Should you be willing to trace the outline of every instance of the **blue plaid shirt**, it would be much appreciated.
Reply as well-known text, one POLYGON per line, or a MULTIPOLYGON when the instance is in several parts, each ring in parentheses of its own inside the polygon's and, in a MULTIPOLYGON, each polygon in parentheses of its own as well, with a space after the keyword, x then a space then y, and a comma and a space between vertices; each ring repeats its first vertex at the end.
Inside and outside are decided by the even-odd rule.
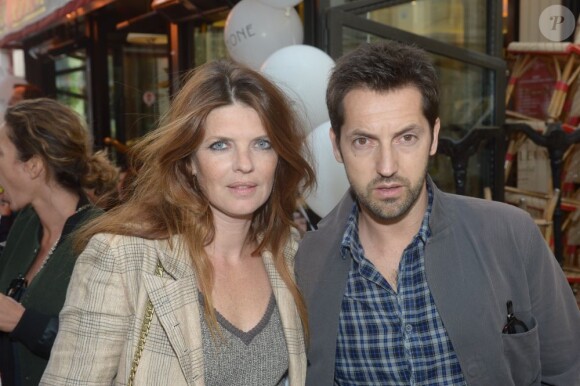
POLYGON ((342 257, 346 258, 351 255, 352 261, 341 309, 336 354, 335 385, 466 385, 459 362, 438 312, 426 280, 424 260, 424 246, 430 235, 429 222, 433 198, 432 190, 428 184, 428 206, 419 231, 404 251, 399 267, 397 293, 393 289, 370 261, 365 258, 358 232, 358 206, 354 204, 342 242, 342 257))

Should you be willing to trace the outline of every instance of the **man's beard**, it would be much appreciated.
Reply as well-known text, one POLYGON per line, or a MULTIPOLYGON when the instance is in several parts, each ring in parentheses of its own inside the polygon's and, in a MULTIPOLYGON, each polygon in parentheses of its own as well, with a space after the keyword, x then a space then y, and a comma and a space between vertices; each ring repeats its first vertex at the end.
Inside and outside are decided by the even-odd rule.
POLYGON ((377 177, 368 184, 364 192, 359 191, 353 187, 353 190, 358 201, 373 217, 380 221, 391 221, 402 217, 408 213, 418 200, 425 183, 425 178, 427 174, 427 167, 424 173, 416 185, 412 185, 410 181, 403 177, 377 177), (404 191, 403 195, 396 198, 378 199, 372 198, 374 187, 380 184, 385 184, 388 183, 396 183, 403 187, 404 191))

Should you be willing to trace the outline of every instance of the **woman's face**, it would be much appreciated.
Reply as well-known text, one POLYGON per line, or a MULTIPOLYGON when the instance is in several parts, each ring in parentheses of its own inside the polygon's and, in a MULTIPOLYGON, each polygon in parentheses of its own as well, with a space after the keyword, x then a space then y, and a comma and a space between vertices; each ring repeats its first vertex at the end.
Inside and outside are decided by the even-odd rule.
POLYGON ((2 200, 8 203, 12 211, 19 210, 31 203, 31 194, 35 190, 31 188, 31 183, 33 179, 30 172, 31 160, 25 162, 19 161, 17 149, 8 136, 8 129, 5 123, 0 126, 0 184, 3 188, 4 192, 2 200))
POLYGON ((260 118, 255 110, 242 104, 237 103, 212 110, 206 120, 204 137, 193 158, 193 167, 198 185, 209 201, 215 217, 250 220, 256 210, 266 202, 271 194, 278 157, 271 144, 260 118))

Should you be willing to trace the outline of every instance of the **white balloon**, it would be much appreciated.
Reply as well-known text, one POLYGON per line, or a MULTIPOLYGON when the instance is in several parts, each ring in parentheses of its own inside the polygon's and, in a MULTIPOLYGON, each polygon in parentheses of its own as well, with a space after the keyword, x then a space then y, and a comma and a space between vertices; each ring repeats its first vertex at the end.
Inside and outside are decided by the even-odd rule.
POLYGON ((320 49, 306 45, 293 45, 280 49, 269 56, 262 66, 260 70, 279 86, 295 104, 296 110, 305 115, 308 122, 307 132, 329 120, 325 99, 326 90, 330 73, 334 65, 333 59, 320 49))
POLYGON ((266 5, 256 0, 242 0, 232 8, 226 20, 224 35, 225 43, 229 53, 233 59, 254 69, 258 70, 267 57, 281 48, 295 44, 301 44, 303 40, 303 29, 301 20, 294 8, 281 9, 266 5))
POLYGON ((317 178, 317 186, 304 200, 313 211, 321 217, 326 216, 340 200, 345 193, 350 187, 343 164, 335 160, 331 140, 329 136, 330 122, 325 122, 308 134, 308 141, 313 153, 313 165, 311 165, 315 170, 317 178))
POLYGON ((290 7, 294 7, 303 1, 301 0, 258 0, 261 2, 270 6, 278 8, 282 8, 284 9, 290 7))

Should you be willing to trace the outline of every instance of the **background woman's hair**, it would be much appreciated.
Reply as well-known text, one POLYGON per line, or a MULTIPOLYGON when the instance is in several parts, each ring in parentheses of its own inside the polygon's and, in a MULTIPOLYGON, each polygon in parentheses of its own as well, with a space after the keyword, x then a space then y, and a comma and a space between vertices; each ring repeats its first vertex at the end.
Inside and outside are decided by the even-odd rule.
POLYGON ((81 195, 83 189, 93 190, 98 197, 115 190, 118 174, 117 170, 102 152, 93 154, 88 130, 84 121, 78 114, 68 107, 52 99, 41 98, 22 101, 7 108, 4 118, 6 124, 8 136, 15 146, 20 160, 24 162, 36 155, 41 158, 47 170, 47 179, 53 179, 62 186, 81 195))
POLYGON ((131 158, 138 173, 131 189, 132 194, 125 203, 93 221, 78 235, 79 247, 84 247, 91 236, 97 233, 109 233, 131 235, 152 239, 169 239, 174 235, 181 235, 185 247, 192 259, 204 300, 204 310, 210 326, 217 327, 211 294, 213 283, 213 267, 203 248, 213 240, 215 230, 208 200, 197 187, 193 177, 192 158, 203 138, 205 131, 204 125, 210 112, 217 108, 239 103, 254 109, 260 117, 273 148, 279 156, 272 193, 267 202, 257 210, 253 218, 248 241, 257 243, 256 255, 267 249, 272 252, 276 268, 293 295, 306 332, 306 308, 293 279, 293 275, 284 258, 284 247, 290 238, 294 212, 300 191, 311 188, 315 181, 314 172, 307 161, 308 155, 305 140, 305 130, 282 92, 261 74, 238 64, 223 60, 208 63, 191 72, 184 85, 173 101, 166 115, 162 117, 159 128, 146 136, 131 149, 131 158))

